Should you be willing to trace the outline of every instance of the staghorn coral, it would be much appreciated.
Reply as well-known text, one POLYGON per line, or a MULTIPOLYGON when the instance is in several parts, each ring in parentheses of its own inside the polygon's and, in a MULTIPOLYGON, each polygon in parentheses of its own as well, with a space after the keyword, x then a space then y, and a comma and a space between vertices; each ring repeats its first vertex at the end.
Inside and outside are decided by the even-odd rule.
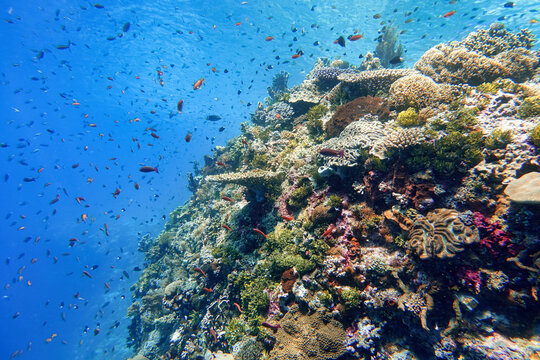
POLYGON ((310 315, 303 313, 299 310, 298 305, 293 305, 280 322, 281 328, 276 331, 273 335, 276 339, 276 343, 273 349, 270 353, 270 360, 287 360, 298 359, 323 360, 336 359, 345 354, 346 350, 345 346, 346 334, 341 323, 329 317, 324 310, 319 310, 310 315))
POLYGON ((449 102, 451 97, 451 90, 449 86, 444 84, 441 85, 436 83, 429 77, 421 74, 411 74, 403 77, 395 81, 390 88, 390 102, 396 107, 400 108, 413 107, 419 109, 430 106, 432 107, 445 102, 449 102))
POLYGON ((382 121, 386 120, 390 114, 387 101, 384 98, 367 96, 357 98, 343 105, 338 107, 336 111, 328 121, 324 125, 325 132, 328 138, 338 136, 344 128, 352 122, 368 114, 375 115, 382 121))
POLYGON ((437 209, 424 216, 419 216, 412 225, 410 230, 408 246, 422 259, 427 259, 435 256, 439 258, 446 258, 455 256, 456 253, 463 251, 464 245, 471 244, 479 241, 479 234, 477 229, 472 226, 466 224, 461 220, 458 212, 450 209, 437 209))
POLYGON ((347 87, 348 91, 353 95, 360 96, 375 95, 378 90, 387 91, 396 80, 402 77, 416 73, 416 71, 409 69, 385 69, 381 70, 364 71, 357 73, 346 73, 338 75, 338 80, 343 82, 347 87))

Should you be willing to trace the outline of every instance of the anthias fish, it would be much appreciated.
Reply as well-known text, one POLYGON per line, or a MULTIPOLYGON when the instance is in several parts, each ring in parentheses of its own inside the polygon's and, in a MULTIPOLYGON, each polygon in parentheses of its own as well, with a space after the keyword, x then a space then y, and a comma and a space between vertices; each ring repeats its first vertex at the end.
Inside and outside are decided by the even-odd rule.
POLYGON ((319 150, 319 154, 326 156, 332 156, 336 157, 338 156, 342 158, 344 157, 344 150, 338 150, 327 148, 323 148, 319 150))

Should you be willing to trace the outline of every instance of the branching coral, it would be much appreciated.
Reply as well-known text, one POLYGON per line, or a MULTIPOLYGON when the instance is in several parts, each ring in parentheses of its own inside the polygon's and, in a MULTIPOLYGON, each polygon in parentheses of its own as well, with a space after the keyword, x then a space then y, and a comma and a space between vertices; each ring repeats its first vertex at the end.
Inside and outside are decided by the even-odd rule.
POLYGON ((449 102, 451 93, 448 85, 441 85, 436 83, 430 78, 421 74, 413 74, 411 75, 405 76, 395 81, 390 88, 390 98, 393 105, 400 108, 413 107, 419 109, 430 106, 435 106, 440 103, 449 102))

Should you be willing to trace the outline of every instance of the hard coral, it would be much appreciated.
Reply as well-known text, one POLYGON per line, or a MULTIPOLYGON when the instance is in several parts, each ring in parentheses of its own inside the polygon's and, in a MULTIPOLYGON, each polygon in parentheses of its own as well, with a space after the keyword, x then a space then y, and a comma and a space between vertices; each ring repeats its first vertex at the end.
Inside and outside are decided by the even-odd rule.
POLYGON ((329 317, 323 310, 319 310, 310 315, 303 313, 299 310, 298 305, 293 305, 280 322, 281 326, 274 335, 276 339, 276 343, 273 349, 270 353, 270 360, 289 360, 293 359, 316 360, 324 360, 337 359, 344 355, 346 351, 345 347, 346 333, 341 323, 329 317))
POLYGON ((389 116, 389 111, 387 102, 384 98, 367 96, 357 98, 343 105, 338 107, 331 119, 324 124, 326 134, 328 138, 338 136, 344 128, 352 122, 359 119, 367 114, 375 115, 380 120, 385 121, 389 116))
POLYGON ((383 70, 378 70, 364 71, 357 73, 347 73, 338 75, 338 79, 344 83, 352 95, 360 96, 371 95, 375 95, 377 91, 381 90, 387 92, 393 82, 402 77, 416 73, 416 71, 409 69, 385 69, 383 70))
POLYGON ((418 126, 423 124, 420 120, 418 114, 414 108, 412 107, 411 107, 399 113, 396 119, 396 123, 402 127, 411 127, 418 126))
POLYGON ((540 115, 540 96, 532 96, 534 97, 529 97, 525 98, 525 99, 518 109, 518 115, 523 119, 531 117, 540 115))
POLYGON ((411 75, 405 76, 395 81, 390 88, 390 100, 393 105, 399 108, 413 107, 419 109, 430 106, 435 106, 441 103, 449 102, 451 93, 449 85, 441 85, 434 82, 430 77, 420 74, 413 74, 411 75))
POLYGON ((435 256, 439 258, 447 258, 455 256, 455 254, 464 250, 464 245, 471 244, 479 241, 479 234, 476 228, 463 222, 458 212, 451 209, 437 209, 424 216, 418 216, 416 220, 411 227, 409 235, 409 247, 422 259, 426 259, 435 256))

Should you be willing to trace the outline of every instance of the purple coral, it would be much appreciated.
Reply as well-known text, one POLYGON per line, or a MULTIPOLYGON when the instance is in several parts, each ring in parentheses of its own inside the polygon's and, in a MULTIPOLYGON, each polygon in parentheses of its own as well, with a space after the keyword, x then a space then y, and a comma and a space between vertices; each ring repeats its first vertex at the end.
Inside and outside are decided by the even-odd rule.
POLYGON ((482 280, 479 271, 471 268, 463 268, 458 271, 457 275, 461 283, 468 287, 472 287, 475 289, 476 293, 480 292, 482 280))
POLYGON ((492 222, 482 214, 476 211, 474 214, 473 222, 480 232, 481 239, 480 240, 480 244, 488 249, 494 256, 499 256, 502 252, 515 257, 519 252, 521 250, 519 245, 512 243, 511 238, 512 234, 502 230, 502 224, 498 221, 492 222))

